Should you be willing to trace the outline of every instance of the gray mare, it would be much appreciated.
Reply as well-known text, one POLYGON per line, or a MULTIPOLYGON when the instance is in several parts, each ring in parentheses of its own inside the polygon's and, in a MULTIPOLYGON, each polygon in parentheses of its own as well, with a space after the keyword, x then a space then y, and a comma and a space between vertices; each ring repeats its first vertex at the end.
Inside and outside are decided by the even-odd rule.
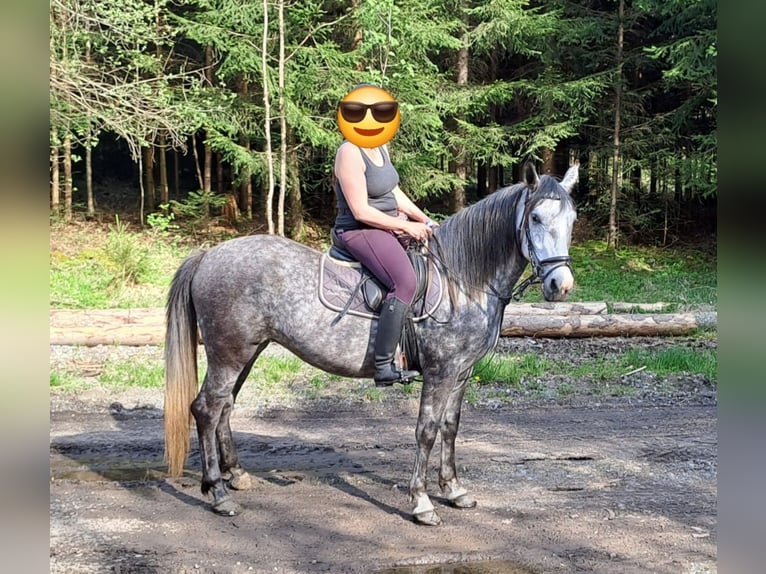
MULTIPOLYGON (((338 313, 323 306, 317 297, 320 252, 280 236, 256 235, 233 239, 189 256, 174 275, 167 302, 165 417, 165 453, 170 475, 181 475, 190 446, 191 415, 196 420, 202 468, 202 492, 213 494, 212 510, 232 516, 241 510, 228 491, 224 479, 234 489, 248 488, 251 479, 238 462, 229 421, 235 398, 258 356, 270 342, 276 342, 306 362, 326 372, 349 377, 372 377, 373 369, 372 349, 377 321, 348 314, 333 327, 329 326, 338 313), (197 363, 198 327, 207 357, 208 369, 198 394, 197 363)), ((571 167, 560 182, 549 175, 539 176, 531 163, 524 165, 522 182, 493 193, 445 220, 435 231, 428 247, 450 290, 430 318, 416 323, 415 330, 423 381, 415 436, 417 444, 409 491, 415 521, 432 526, 441 522, 426 492, 427 460, 440 430, 442 443, 438 486, 453 506, 463 508, 477 504, 458 480, 455 462, 455 443, 466 384, 477 361, 496 346, 504 310, 523 271, 530 261, 546 301, 563 301, 574 284, 568 254, 575 212, 569 193, 578 178, 578 164, 571 167)))

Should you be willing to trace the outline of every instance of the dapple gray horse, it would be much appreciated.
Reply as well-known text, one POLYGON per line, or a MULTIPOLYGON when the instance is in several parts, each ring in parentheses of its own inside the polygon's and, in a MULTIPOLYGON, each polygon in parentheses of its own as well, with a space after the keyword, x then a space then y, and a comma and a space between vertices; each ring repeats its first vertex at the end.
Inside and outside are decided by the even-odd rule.
MULTIPOLYGON (((202 468, 201 492, 212 494, 212 509, 223 515, 236 515, 241 509, 227 490, 249 488, 251 478, 238 462, 229 421, 235 399, 259 354, 274 341, 306 362, 326 372, 349 377, 371 377, 374 369, 372 352, 377 320, 349 315, 330 327, 338 312, 325 307, 317 297, 321 252, 273 234, 230 239, 208 250, 190 255, 176 271, 167 300, 165 419, 165 455, 171 477, 181 475, 190 446, 191 416, 196 422, 202 468), (203 340, 208 367, 198 395, 197 369, 198 332, 203 340)), ((499 190, 446 219, 435 231, 427 248, 450 292, 428 318, 414 324, 418 362, 423 378, 419 413, 415 433, 417 448, 409 488, 413 517, 417 523, 432 525, 442 522, 427 495, 427 462, 439 431, 442 439, 439 487, 454 507, 469 508, 477 504, 458 480, 455 461, 455 443, 466 385, 476 362, 496 346, 504 311, 527 264, 531 264, 546 301, 564 301, 574 282, 568 251, 576 212, 569 193, 578 178, 578 164, 571 167, 560 182, 552 176, 538 176, 532 163, 526 163, 521 182, 499 190)))

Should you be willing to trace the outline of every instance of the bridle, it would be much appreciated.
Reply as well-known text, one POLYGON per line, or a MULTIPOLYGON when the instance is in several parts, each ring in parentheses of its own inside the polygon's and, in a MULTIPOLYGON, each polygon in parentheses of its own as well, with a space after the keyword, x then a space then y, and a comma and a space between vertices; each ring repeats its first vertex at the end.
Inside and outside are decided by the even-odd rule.
MULTIPOLYGON (((529 256, 527 260, 532 266, 533 273, 523 281, 512 288, 510 295, 501 294, 493 285, 489 284, 489 294, 496 296, 505 306, 512 301, 519 301, 527 289, 536 284, 543 284, 550 274, 560 267, 568 267, 572 272, 571 263, 571 257, 567 255, 549 257, 541 260, 537 255, 532 240, 528 222, 530 215, 525 207, 525 212, 520 226, 516 231, 519 248, 523 256, 523 249, 522 234, 527 243, 527 249, 529 256)), ((529 198, 529 189, 524 193, 520 193, 514 207, 513 220, 515 222, 520 203, 523 197, 529 198)), ((444 264, 430 248, 427 241, 422 244, 429 256, 436 260, 449 272, 444 264)))
MULTIPOLYGON (((517 239, 523 255, 522 229, 527 243, 527 249, 529 256, 528 260, 532 267, 533 273, 523 281, 513 287, 510 297, 500 297, 503 302, 507 304, 512 300, 519 301, 527 289, 536 284, 543 284, 550 274, 560 267, 568 267, 572 272, 571 263, 571 257, 567 255, 555 256, 543 259, 539 259, 535 250, 534 244, 532 240, 528 221, 530 216, 529 210, 525 208, 525 212, 520 227, 517 231, 517 239)), ((520 194, 519 198, 515 207, 518 211, 518 204, 521 200, 522 196, 529 200, 529 191, 525 194, 520 194)), ((495 289, 491 290, 496 293, 495 289)))

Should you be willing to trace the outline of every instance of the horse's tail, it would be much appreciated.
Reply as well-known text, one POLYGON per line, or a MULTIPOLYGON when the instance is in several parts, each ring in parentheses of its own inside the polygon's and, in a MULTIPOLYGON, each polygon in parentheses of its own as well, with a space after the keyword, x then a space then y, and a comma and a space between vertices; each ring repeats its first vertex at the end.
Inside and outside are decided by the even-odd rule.
POLYGON ((169 476, 180 476, 190 447, 191 405, 197 391, 198 384, 197 357, 198 338, 197 315, 191 295, 191 282, 205 253, 201 251, 188 257, 176 271, 170 287, 166 307, 165 364, 164 423, 165 443, 165 461, 168 465, 169 476))

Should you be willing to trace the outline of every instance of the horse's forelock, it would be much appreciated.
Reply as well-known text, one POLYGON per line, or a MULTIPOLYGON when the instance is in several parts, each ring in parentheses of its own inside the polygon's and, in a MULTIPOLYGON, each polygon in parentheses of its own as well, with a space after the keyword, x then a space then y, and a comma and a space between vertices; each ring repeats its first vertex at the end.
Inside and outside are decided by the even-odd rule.
POLYGON ((545 175, 540 178, 538 186, 530 197, 526 207, 526 213, 530 213, 540 202, 547 199, 560 200, 560 212, 574 207, 574 203, 571 196, 563 187, 558 180, 551 176, 545 175))

